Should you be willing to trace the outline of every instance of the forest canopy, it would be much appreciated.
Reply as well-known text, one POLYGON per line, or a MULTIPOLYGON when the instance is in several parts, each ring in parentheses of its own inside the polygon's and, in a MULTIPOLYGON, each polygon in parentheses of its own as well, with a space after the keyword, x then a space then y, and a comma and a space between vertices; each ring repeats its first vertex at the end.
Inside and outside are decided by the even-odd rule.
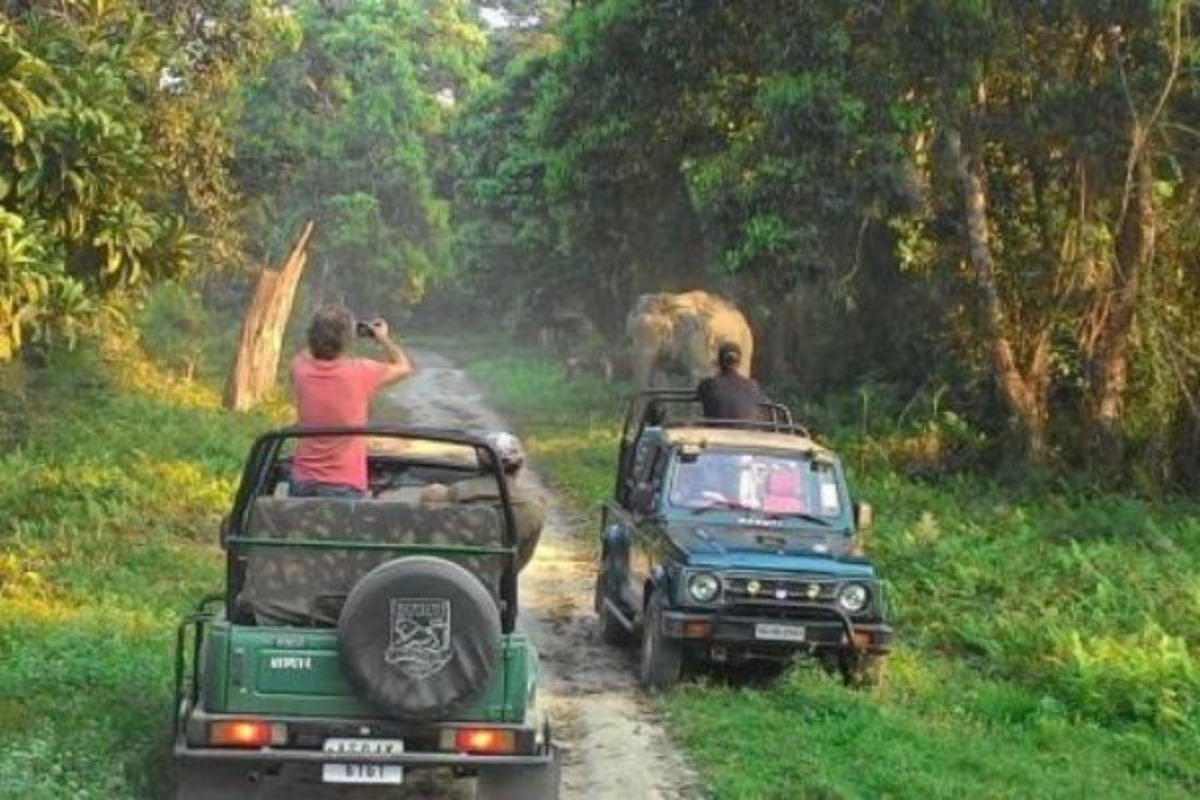
POLYGON ((1033 5, 953 0, 799 3, 642 0, 468 2, 464 0, 65 0, 31 3, 0 2, 0 359, 10 359, 23 344, 68 342, 117 299, 158 281, 208 275, 207 287, 237 281, 219 276, 277 258, 304 219, 318 222, 308 295, 388 314, 467 308, 527 336, 559 312, 586 315, 619 354, 623 317, 640 292, 708 287, 745 308, 759 338, 759 372, 771 385, 810 400, 871 385, 907 404, 926 398, 988 442, 981 457, 1077 467, 1169 486, 1200 472, 1200 315, 1197 270, 1195 146, 1200 133, 1194 3, 1056 2, 1033 5))
POLYGON ((1195 458, 1200 331, 1195 250, 1197 101, 1194 3, 1055 2, 1033 5, 949 0, 807 3, 608 0, 580 5, 558 30, 558 46, 531 48, 513 58, 498 81, 461 119, 457 232, 467 273, 528 315, 571 304, 594 316, 612 335, 638 292, 709 286, 733 296, 751 313, 767 356, 763 372, 777 383, 795 383, 809 397, 877 380, 906 393, 941 393, 1011 453, 1040 464, 1062 460, 1107 471, 1138 460, 1161 481, 1184 477, 1195 458))

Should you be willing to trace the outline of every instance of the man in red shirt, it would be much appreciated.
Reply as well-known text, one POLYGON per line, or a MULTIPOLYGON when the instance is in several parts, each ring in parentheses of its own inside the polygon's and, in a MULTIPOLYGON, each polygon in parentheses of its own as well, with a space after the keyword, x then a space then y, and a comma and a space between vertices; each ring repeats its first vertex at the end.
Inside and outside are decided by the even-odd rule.
MULTIPOLYGON (((312 427, 339 426, 361 426, 367 424, 370 400, 378 388, 401 381, 414 371, 414 365, 402 349, 390 339, 388 325, 382 318, 365 324, 372 338, 383 348, 387 362, 351 357, 346 353, 354 336, 355 324, 349 312, 340 306, 328 305, 317 310, 308 330, 308 350, 297 355, 291 363, 290 376, 300 425, 312 427)), ((367 490, 367 446, 365 437, 303 437, 299 439, 292 462, 289 494, 293 496, 359 496, 367 490)))

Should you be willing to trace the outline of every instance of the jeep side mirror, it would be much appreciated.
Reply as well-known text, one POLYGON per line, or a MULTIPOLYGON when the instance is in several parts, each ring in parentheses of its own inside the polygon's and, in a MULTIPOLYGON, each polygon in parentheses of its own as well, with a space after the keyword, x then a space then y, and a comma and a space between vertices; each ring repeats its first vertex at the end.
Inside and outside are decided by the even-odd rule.
POLYGON ((227 541, 230 533, 231 521, 230 515, 226 514, 222 518, 219 525, 219 544, 224 550, 227 546, 227 541))
POLYGON ((857 530, 862 531, 869 530, 873 524, 873 508, 869 503, 863 502, 856 502, 854 505, 854 516, 855 526, 857 530))

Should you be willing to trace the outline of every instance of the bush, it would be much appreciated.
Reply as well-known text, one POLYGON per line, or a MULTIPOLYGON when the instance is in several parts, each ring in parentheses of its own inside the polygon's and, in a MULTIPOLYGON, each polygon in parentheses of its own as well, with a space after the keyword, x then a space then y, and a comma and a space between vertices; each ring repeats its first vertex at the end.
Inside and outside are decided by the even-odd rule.
POLYGON ((1194 720, 1200 701, 1200 665, 1182 637, 1167 634, 1158 625, 1150 623, 1142 630, 1130 636, 1098 636, 1073 630, 1058 640, 1053 659, 1060 669, 1051 673, 1052 687, 1064 700, 1084 714, 1109 724, 1136 721, 1166 727, 1176 727, 1194 720))

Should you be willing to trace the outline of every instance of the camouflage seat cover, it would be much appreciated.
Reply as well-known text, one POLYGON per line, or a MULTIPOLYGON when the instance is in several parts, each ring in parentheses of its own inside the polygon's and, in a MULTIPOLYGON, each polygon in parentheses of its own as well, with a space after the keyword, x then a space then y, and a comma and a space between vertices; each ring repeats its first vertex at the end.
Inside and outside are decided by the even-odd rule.
MULTIPOLYGON (((258 497, 250 514, 247 535, 254 538, 328 540, 423 544, 495 546, 501 545, 501 522, 494 509, 481 505, 451 506, 432 508, 388 501, 314 497, 294 498, 258 497)), ((335 625, 346 596, 357 581, 375 567, 402 554, 387 551, 365 550, 266 547, 249 549, 245 554, 246 570, 240 604, 251 611, 258 625, 335 625)), ((499 586, 504 564, 504 556, 446 556, 477 576, 499 604, 499 586)))
MULTIPOLYGON (((523 570, 534 556, 545 521, 545 509, 541 500, 520 482, 510 480, 508 486, 509 496, 516 532, 518 553, 517 564, 518 571, 523 570)), ((477 504, 490 504, 502 521, 503 508, 496 481, 489 476, 458 481, 449 487, 449 501, 466 505, 477 504)))

